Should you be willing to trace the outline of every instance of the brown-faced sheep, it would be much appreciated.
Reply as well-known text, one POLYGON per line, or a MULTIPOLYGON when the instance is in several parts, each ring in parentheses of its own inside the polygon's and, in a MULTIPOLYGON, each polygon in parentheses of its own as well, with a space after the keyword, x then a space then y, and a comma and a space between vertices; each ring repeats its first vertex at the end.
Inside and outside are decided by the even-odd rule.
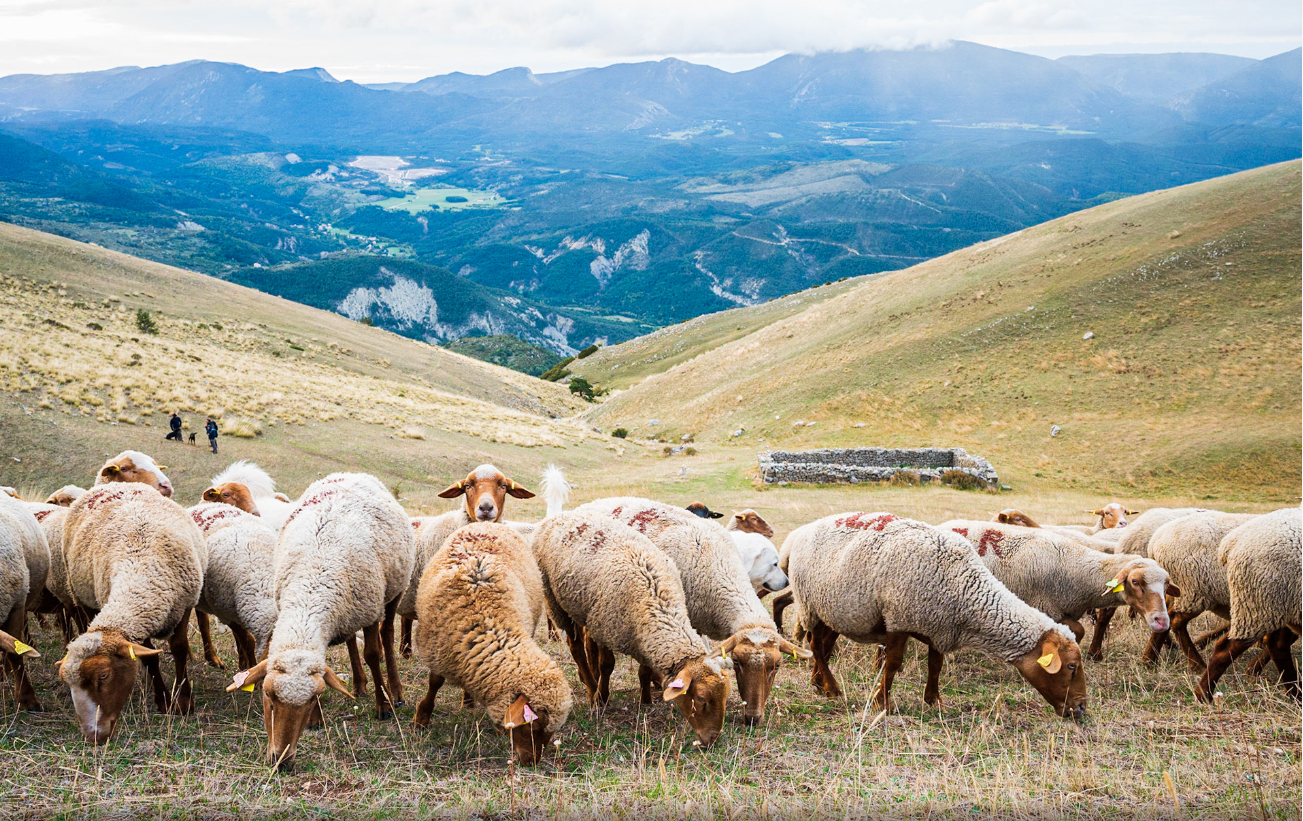
POLYGON ((95 481, 96 486, 113 483, 140 483, 150 486, 164 496, 170 498, 173 494, 173 486, 164 472, 165 466, 157 465, 151 457, 138 451, 127 450, 110 459, 100 468, 95 481))

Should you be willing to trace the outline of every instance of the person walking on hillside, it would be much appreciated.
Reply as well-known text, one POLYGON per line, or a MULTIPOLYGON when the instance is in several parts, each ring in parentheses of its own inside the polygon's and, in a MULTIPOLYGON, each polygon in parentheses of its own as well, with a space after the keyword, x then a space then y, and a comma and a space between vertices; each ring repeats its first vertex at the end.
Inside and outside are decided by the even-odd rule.
POLYGON ((165 438, 167 440, 174 440, 181 444, 182 440, 182 431, 183 421, 175 410, 169 421, 170 431, 165 438))
POLYGON ((218 426, 212 417, 208 417, 205 426, 205 431, 209 440, 212 453, 217 455, 218 451, 217 448, 218 426))

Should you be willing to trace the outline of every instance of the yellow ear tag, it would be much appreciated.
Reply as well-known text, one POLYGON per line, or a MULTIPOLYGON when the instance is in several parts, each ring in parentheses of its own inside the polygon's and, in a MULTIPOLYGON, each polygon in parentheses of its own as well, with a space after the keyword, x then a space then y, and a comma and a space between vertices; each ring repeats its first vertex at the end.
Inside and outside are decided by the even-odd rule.
POLYGON ((129 656, 131 660, 136 661, 137 657, 134 651, 134 647, 130 645, 128 647, 129 652, 129 656))
POLYGON ((1109 582, 1106 588, 1106 593, 1110 593, 1123 592, 1124 586, 1122 582, 1118 577, 1109 582))
POLYGON ((256 686, 252 683, 241 686, 241 691, 249 692, 253 692, 256 686))
POLYGON ((15 653, 20 656, 27 652, 32 651, 34 648, 21 641, 15 640, 14 645, 15 653))
POLYGON ((1053 652, 1038 658, 1037 663, 1044 667, 1048 667, 1052 662, 1054 658, 1053 652))

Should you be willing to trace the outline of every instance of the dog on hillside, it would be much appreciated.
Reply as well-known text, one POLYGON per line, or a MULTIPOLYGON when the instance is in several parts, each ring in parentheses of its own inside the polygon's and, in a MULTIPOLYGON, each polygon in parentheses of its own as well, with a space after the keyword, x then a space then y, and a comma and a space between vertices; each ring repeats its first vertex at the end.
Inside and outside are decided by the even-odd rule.
POLYGON ((197 432, 190 432, 188 438, 189 444, 193 446, 197 446, 196 435, 197 432))

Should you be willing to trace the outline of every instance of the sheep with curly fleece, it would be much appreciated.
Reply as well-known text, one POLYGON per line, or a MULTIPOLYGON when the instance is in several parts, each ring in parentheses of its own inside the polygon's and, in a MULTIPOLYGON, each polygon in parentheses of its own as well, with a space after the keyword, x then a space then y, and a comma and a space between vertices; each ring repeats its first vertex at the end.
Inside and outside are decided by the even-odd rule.
POLYGON ((1255 518, 1256 514, 1232 514, 1214 511, 1204 511, 1172 519, 1156 529, 1148 544, 1149 555, 1164 568, 1181 591, 1181 597, 1173 601, 1169 630, 1152 634, 1143 654, 1144 661, 1155 663, 1169 638, 1174 638, 1186 657, 1192 670, 1201 674, 1207 666, 1188 632, 1188 623, 1204 612, 1211 612, 1228 620, 1230 616, 1230 593, 1225 568, 1218 560, 1218 548, 1223 538, 1236 527, 1255 518))
POLYGON ((234 505, 261 518, 266 526, 278 533, 295 507, 284 494, 276 493, 276 483, 267 472, 256 464, 247 460, 238 460, 213 477, 209 488, 204 491, 203 500, 207 502, 223 502, 234 505))
POLYGON ((30 504, 13 497, 0 494, 0 509, 8 512, 21 535, 21 543, 28 572, 28 589, 26 605, 29 611, 35 612, 43 597, 51 566, 51 556, 48 541, 40 523, 30 508, 30 504))
POLYGON ((1217 550, 1217 560, 1226 570, 1230 599, 1230 625, 1226 636, 1216 644, 1204 674, 1196 689, 1196 697, 1203 702, 1211 701, 1219 680, 1234 659, 1264 638, 1271 658, 1282 675, 1280 680, 1287 694, 1296 700, 1300 700, 1300 685, 1291 650, 1300 633, 1300 614, 1303 610, 1303 592, 1301 588, 1303 545, 1303 514, 1296 506, 1257 517, 1231 530, 1221 541, 1217 550))
POLYGON ((1116 552, 1149 557, 1149 544, 1153 536, 1158 529, 1169 522, 1197 513, 1210 512, 1205 509, 1193 508, 1152 508, 1145 511, 1129 523, 1128 527, 1121 533, 1116 543, 1116 552))
POLYGON ((49 571, 46 576, 44 590, 34 612, 42 614, 56 614, 65 643, 72 641, 76 634, 85 630, 89 622, 89 617, 85 610, 76 604, 69 589, 64 546, 64 526, 69 511, 68 507, 52 503, 25 502, 26 506, 41 526, 49 551, 49 571))
POLYGON ((113 483, 141 483, 152 487, 162 495, 169 498, 173 495, 173 486, 164 472, 165 466, 157 465, 153 458, 139 451, 127 450, 107 461, 98 471, 95 486, 113 483))
MULTIPOLYGON (((31 587, 26 543, 31 539, 27 519, 33 518, 28 511, 0 502, 0 669, 13 678, 15 699, 20 709, 36 712, 43 710, 26 673, 25 660, 39 658, 40 654, 23 641, 26 636, 28 605, 31 587)), ((5 499, 11 499, 5 494, 0 494, 5 499)))
POLYGON ((283 526, 277 547, 275 572, 278 615, 266 659, 238 675, 228 691, 262 682, 264 722, 268 737, 267 759, 283 770, 292 769, 298 741, 314 712, 318 697, 329 687, 354 697, 327 664, 326 655, 329 645, 343 643, 361 629, 365 637, 365 658, 376 684, 376 714, 381 719, 392 717, 392 703, 402 700, 392 642, 392 619, 396 605, 410 578, 414 556, 413 530, 403 509, 378 479, 365 474, 334 473, 310 485, 283 526), (382 641, 387 671, 387 688, 381 684, 382 641))
MULTIPOLYGON (((1079 620, 1086 613, 1127 605, 1144 618, 1151 631, 1167 630, 1169 625, 1165 596, 1179 596, 1180 590, 1168 580, 1168 575, 1154 560, 1131 555, 1107 553, 1082 545, 1069 535, 1046 529, 979 521, 953 520, 936 526, 959 534, 971 542, 989 570, 1019 598, 1069 627, 1080 643, 1085 631, 1079 620)), ((1088 656, 1099 657, 1100 648, 1093 645, 1088 656)), ((1096 641, 1102 643, 1102 636, 1097 628, 1096 641)))
MULTIPOLYGON (((650 704, 653 675, 669 682, 662 693, 665 701, 674 703, 692 727, 699 743, 709 747, 721 733, 729 689, 727 674, 728 660, 709 653, 707 643, 691 626, 678 569, 670 558, 639 532, 603 514, 574 512, 551 515, 537 526, 532 546, 541 572, 549 618, 565 633, 580 676, 588 691, 590 702, 604 704, 609 696, 609 679, 617 652, 638 660, 641 702, 650 704), (590 664, 585 646, 585 634, 599 651, 599 659, 590 664)), ((556 482, 548 490, 550 512, 558 509, 556 482)))
POLYGON ((240 670, 252 667, 265 653, 278 616, 275 592, 275 561, 277 534, 264 524, 259 517, 225 503, 202 503, 189 509, 189 514, 204 534, 208 551, 208 563, 198 609, 219 619, 231 629, 237 649, 240 670))
POLYGON ((557 731, 566 723, 572 700, 570 687, 557 664, 532 638, 544 608, 543 582, 537 562, 527 542, 507 525, 475 522, 454 532, 426 566, 418 593, 417 652, 430 670, 429 687, 417 710, 416 725, 427 727, 438 689, 446 681, 461 688, 485 709, 491 720, 509 734, 515 756, 522 765, 539 761, 557 731))
POLYGON ((814 657, 812 684, 828 697, 839 697, 842 692, 827 663, 840 634, 859 643, 885 646, 882 680, 873 698, 879 710, 891 708, 890 690, 910 636, 928 645, 928 682, 924 697, 927 704, 940 704, 938 679, 944 655, 969 646, 1010 663, 1061 716, 1082 716, 1087 692, 1080 651, 1068 628, 1019 599, 991 573, 968 541, 956 533, 886 513, 855 512, 829 516, 792 531, 786 542, 794 598, 810 636, 814 657))
POLYGON ((596 500, 576 508, 576 512, 609 516, 636 529, 673 560, 678 569, 693 627, 705 636, 722 641, 721 651, 734 661, 745 725, 758 724, 763 718, 770 691, 784 654, 809 658, 809 651, 794 646, 779 634, 773 620, 756 594, 728 531, 713 522, 700 518, 684 509, 636 497, 621 497, 596 500))
POLYGON ((95 614, 84 633, 70 643, 59 670, 60 678, 69 686, 81 731, 89 743, 105 743, 113 734, 118 718, 132 691, 140 663, 144 664, 153 682, 155 703, 160 711, 189 714, 194 705, 187 669, 189 650, 187 631, 190 612, 199 601, 208 554, 203 536, 184 509, 145 482, 115 483, 98 485, 76 500, 69 510, 64 529, 64 550, 70 592, 76 604, 95 614), (148 644, 154 638, 168 638, 176 669, 175 698, 164 682, 159 667, 159 652, 148 644))

